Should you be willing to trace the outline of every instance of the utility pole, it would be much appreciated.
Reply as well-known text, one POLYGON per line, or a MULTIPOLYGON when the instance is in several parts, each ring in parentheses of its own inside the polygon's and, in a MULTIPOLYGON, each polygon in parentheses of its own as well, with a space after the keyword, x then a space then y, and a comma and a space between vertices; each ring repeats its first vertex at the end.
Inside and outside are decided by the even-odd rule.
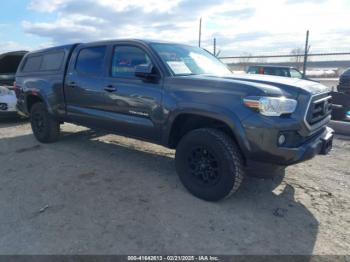
POLYGON ((198 46, 201 47, 201 41, 202 27, 202 17, 200 18, 199 27, 199 35, 198 46))
POLYGON ((215 57, 216 55, 216 38, 214 38, 213 47, 213 53, 215 57))
POLYGON ((305 50, 304 58, 303 71, 303 78, 305 78, 306 74, 307 65, 307 61, 309 48, 309 30, 307 30, 306 35, 305 50))

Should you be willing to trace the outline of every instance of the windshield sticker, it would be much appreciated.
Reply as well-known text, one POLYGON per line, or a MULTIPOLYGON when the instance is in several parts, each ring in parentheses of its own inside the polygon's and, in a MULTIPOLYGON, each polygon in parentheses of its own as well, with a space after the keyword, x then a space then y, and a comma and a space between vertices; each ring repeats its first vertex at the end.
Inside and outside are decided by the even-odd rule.
POLYGON ((171 69, 175 74, 189 74, 193 73, 191 71, 183 61, 168 61, 167 63, 171 69))

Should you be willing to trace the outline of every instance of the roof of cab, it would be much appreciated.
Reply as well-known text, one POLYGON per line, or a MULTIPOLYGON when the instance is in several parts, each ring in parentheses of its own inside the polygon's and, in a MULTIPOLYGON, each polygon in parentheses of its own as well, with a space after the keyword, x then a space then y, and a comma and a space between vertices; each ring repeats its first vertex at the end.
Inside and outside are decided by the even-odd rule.
POLYGON ((177 45, 175 44, 187 45, 185 44, 184 44, 173 42, 159 40, 143 39, 112 39, 110 40, 105 40, 90 42, 82 43, 66 44, 68 45, 57 46, 39 50, 33 51, 30 53, 35 53, 51 51, 65 49, 71 49, 71 48, 81 44, 91 45, 98 44, 107 44, 121 42, 134 42, 146 44, 172 44, 177 45))
POLYGON ((159 43, 168 44, 180 44, 182 43, 177 43, 165 41, 160 40, 144 39, 139 39, 129 38, 131 39, 125 38, 127 39, 116 39, 104 40, 92 42, 83 43, 86 44, 107 44, 121 42, 135 42, 147 44, 155 44, 159 43))
POLYGON ((79 44, 80 43, 76 43, 76 44, 63 45, 59 46, 51 47, 43 49, 32 51, 29 53, 32 54, 41 53, 57 51, 62 50, 70 50, 75 47, 75 46, 79 44))
POLYGON ((145 45, 152 44, 166 44, 183 45, 187 45, 185 44, 184 44, 173 42, 164 41, 160 40, 140 39, 113 39, 109 40, 105 40, 92 42, 70 44, 58 46, 32 51, 31 50, 30 54, 35 54, 49 52, 61 50, 70 50, 75 47, 79 45, 83 45, 108 44, 122 42, 133 42, 147 44, 145 45))

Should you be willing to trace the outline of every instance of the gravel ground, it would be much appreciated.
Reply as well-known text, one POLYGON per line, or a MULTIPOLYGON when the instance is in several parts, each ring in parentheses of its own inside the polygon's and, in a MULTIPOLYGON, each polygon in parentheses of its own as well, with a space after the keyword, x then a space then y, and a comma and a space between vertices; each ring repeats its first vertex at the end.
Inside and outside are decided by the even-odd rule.
POLYGON ((336 137, 333 152, 328 156, 319 156, 310 161, 288 168, 285 175, 270 179, 247 178, 238 193, 230 199, 216 203, 209 203, 198 199, 189 194, 180 183, 174 168, 174 151, 150 144, 117 136, 98 133, 73 125, 64 125, 62 139, 54 144, 44 145, 37 142, 32 135, 29 125, 25 122, 0 122, 0 254, 231 254, 350 254, 350 198, 349 194, 350 178, 350 137, 336 137))

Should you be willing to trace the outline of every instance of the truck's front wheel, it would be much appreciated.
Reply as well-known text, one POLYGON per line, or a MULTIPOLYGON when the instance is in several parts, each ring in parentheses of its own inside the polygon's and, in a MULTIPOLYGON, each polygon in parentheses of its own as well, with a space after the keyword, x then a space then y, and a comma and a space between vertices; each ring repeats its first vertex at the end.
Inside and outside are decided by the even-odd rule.
POLYGON ((58 121, 54 119, 48 112, 46 107, 44 103, 38 102, 33 105, 31 109, 30 117, 31 125, 33 133, 37 140, 43 143, 49 143, 57 141, 59 139, 60 129, 60 125, 58 121))
POLYGON ((176 169, 181 181, 188 190, 194 195, 202 199, 210 201, 217 201, 230 196, 238 189, 243 179, 244 172, 241 154, 235 142, 226 134, 219 130, 208 128, 202 128, 190 132, 183 137, 177 146, 176 155, 176 169))

